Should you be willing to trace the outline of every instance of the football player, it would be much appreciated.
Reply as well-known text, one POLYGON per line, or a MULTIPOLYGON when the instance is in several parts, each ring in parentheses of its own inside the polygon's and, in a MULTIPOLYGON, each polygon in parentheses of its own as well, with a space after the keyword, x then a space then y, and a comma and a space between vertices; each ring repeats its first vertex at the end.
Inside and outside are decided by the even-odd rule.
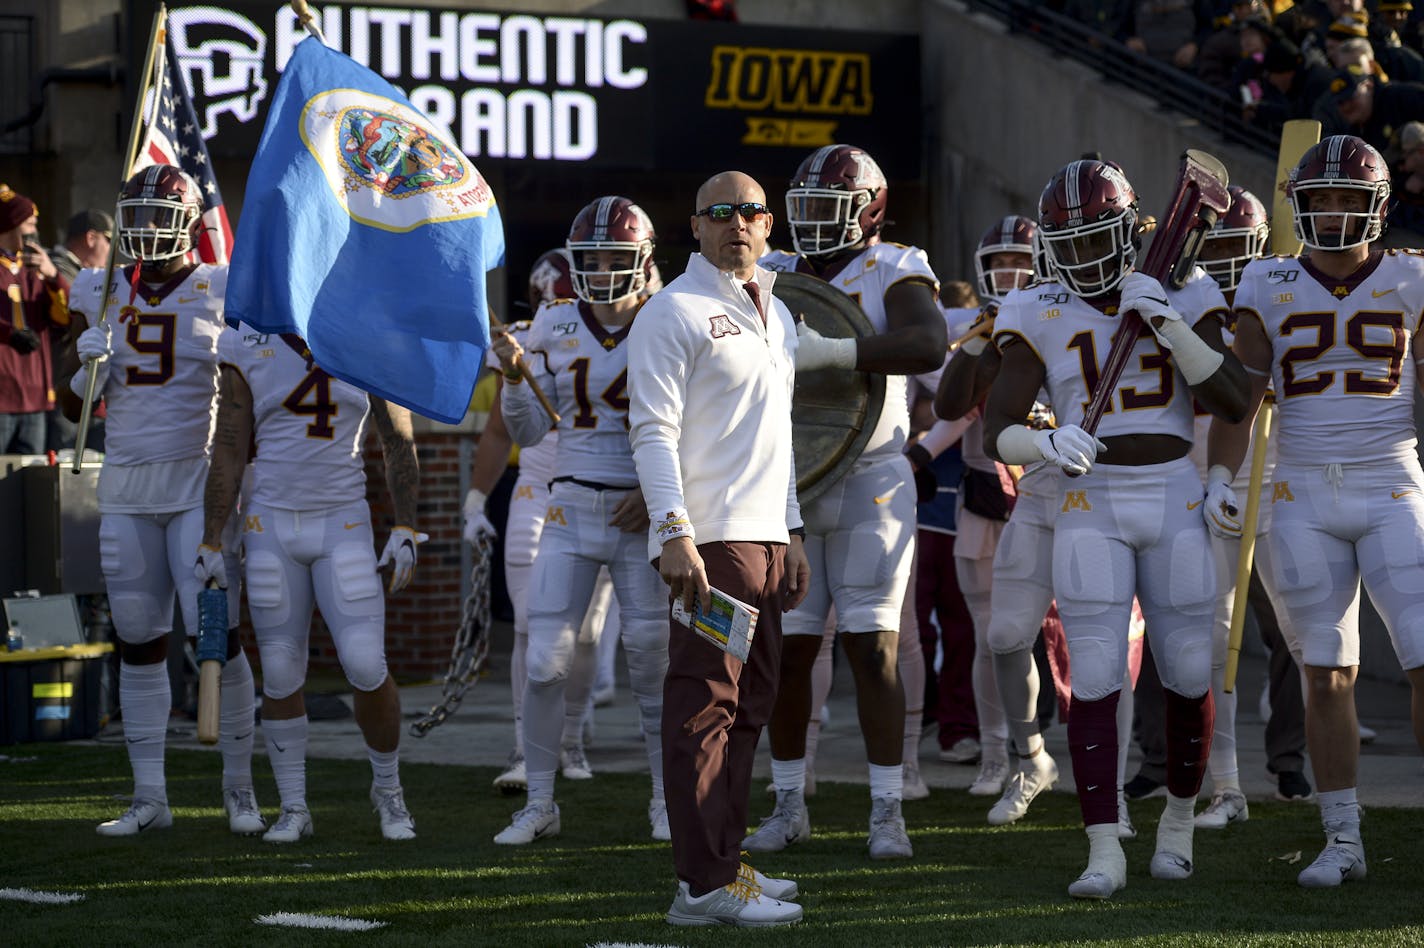
POLYGON ((886 178, 874 159, 862 149, 843 144, 821 147, 800 163, 785 197, 794 253, 773 251, 759 261, 767 270, 805 272, 825 280, 860 303, 877 334, 863 339, 824 338, 804 324, 798 329, 797 372, 835 367, 887 374, 886 391, 879 422, 850 472, 803 510, 812 580, 806 601, 785 617, 780 688, 769 729, 777 800, 775 810, 743 843, 749 851, 776 851, 810 836, 804 797, 804 740, 813 705, 809 685, 827 614, 834 604, 841 641, 856 681, 859 717, 868 757, 872 803, 869 842, 871 858, 909 858, 913 853, 902 816, 904 695, 897 667, 902 604, 910 577, 917 497, 910 463, 903 455, 909 426, 906 375, 939 369, 946 342, 944 321, 936 301, 938 282, 922 249, 881 241, 889 193, 886 178))
POLYGON ((506 377, 501 410, 510 433, 521 446, 539 444, 554 423, 523 383, 520 366, 526 363, 559 412, 559 443, 545 519, 529 585, 527 677, 523 711, 528 803, 494 839, 499 844, 522 845, 560 832, 560 812, 554 801, 554 779, 571 655, 601 567, 607 566, 619 602, 622 636, 652 774, 652 797, 648 812, 653 839, 670 840, 662 780, 661 715, 663 678, 667 668, 666 590, 647 558, 645 532, 648 522, 628 437, 627 338, 649 277, 655 234, 647 213, 627 198, 607 195, 590 203, 575 216, 567 241, 576 300, 559 300, 542 308, 523 346, 509 333, 496 334, 493 346, 506 377))
MULTIPOLYGON (((197 183, 176 167, 156 164, 135 174, 123 186, 118 204, 119 248, 138 263, 119 272, 105 289, 102 269, 83 269, 75 280, 70 303, 78 335, 65 360, 69 386, 60 386, 65 415, 78 419, 91 359, 97 396, 107 402, 106 456, 99 477, 100 555, 114 625, 120 640, 120 698, 127 749, 135 780, 132 806, 118 818, 98 825, 102 836, 125 836, 172 825, 164 772, 164 753, 171 703, 167 653, 176 590, 186 632, 196 635, 199 582, 193 575, 191 556, 203 537, 203 490, 209 467, 218 388, 217 352, 228 266, 188 263, 200 231, 201 201, 197 183), (107 320, 99 322, 106 292, 110 299, 107 320)), ((253 791, 251 764, 255 690, 251 668, 234 632, 221 675, 220 745, 223 756, 223 802, 232 832, 251 835, 266 828, 253 791)), ((229 617, 234 626, 238 617, 237 583, 229 585, 229 617)), ((228 564, 236 577, 236 559, 230 552, 228 564)))
MULTIPOLYGON (((1299 258, 1272 257, 1247 264, 1235 297, 1237 323, 1234 347, 1251 375, 1250 409, 1256 409, 1270 383, 1280 406, 1278 461, 1271 479, 1271 528, 1266 537, 1286 638, 1307 676, 1306 733, 1327 845, 1297 879, 1305 887, 1333 887, 1365 876, 1366 865, 1356 793, 1359 739, 1353 692, 1359 663, 1358 607, 1361 580, 1383 618, 1412 689, 1412 718, 1416 740, 1424 747, 1424 478, 1417 457, 1413 405, 1417 365, 1424 353, 1418 329, 1424 310, 1424 255, 1414 250, 1375 250, 1370 244, 1381 236, 1392 184, 1383 156, 1359 137, 1336 134, 1309 148, 1293 171, 1288 186, 1296 235, 1307 249, 1299 258)), ((1240 507, 1231 485, 1245 457, 1250 425, 1219 422, 1210 429, 1208 486, 1204 515, 1226 520, 1240 507)))
POLYGON ((1211 736, 1211 615, 1217 591, 1208 535, 1199 515, 1203 485, 1190 458, 1193 395, 1208 409, 1238 421, 1245 412, 1246 377, 1220 336, 1227 307, 1218 286, 1199 269, 1181 290, 1167 291, 1156 279, 1135 270, 1139 235, 1137 197, 1120 167, 1098 160, 1072 161, 1053 176, 1039 199, 1039 228, 1055 277, 1030 292, 1009 295, 999 311, 994 330, 1003 365, 990 390, 985 417, 985 449, 1007 464, 1031 464, 1046 460, 1065 472, 1057 487, 1052 562, 1054 591, 1070 652, 1073 688, 1068 736, 1090 852, 1087 868, 1068 888, 1075 898, 1107 898, 1126 884, 1126 864, 1118 830, 1118 704, 1127 666, 1128 628, 1136 593, 1166 691, 1169 795, 1150 866, 1154 878, 1185 879, 1192 874, 1193 815, 1211 736), (1085 409, 1119 325, 1119 312, 1136 310, 1147 323, 1094 436, 1075 424, 1035 430, 1024 423, 1041 387, 1046 387, 1060 423, 1085 409))
POLYGON ((385 603, 379 569, 392 565, 389 593, 396 594, 414 578, 417 545, 427 537, 414 529, 420 476, 409 412, 333 377, 315 365, 299 337, 261 334, 245 326, 227 329, 219 339, 220 398, 214 456, 205 496, 205 527, 194 573, 200 581, 227 585, 220 529, 236 505, 251 443, 256 445, 250 501, 243 508, 246 595, 263 668, 263 733, 281 802, 280 816, 262 838, 269 843, 291 843, 313 834, 314 825, 306 800, 307 718, 303 695, 313 603, 321 611, 352 689, 355 720, 363 735, 373 776, 370 796, 384 839, 405 840, 415 837, 414 822, 404 802, 398 760, 401 724, 399 693, 385 661, 385 603), (362 451, 369 416, 381 444, 395 520, 379 562, 376 557, 362 451))
MULTIPOLYGON (((510 663, 515 743, 504 771, 495 778, 493 786, 508 794, 527 790, 523 737, 523 696, 527 680, 528 582, 548 506, 548 485, 553 477, 558 435, 553 429, 540 442, 519 451, 518 477, 512 491, 505 525, 504 562, 506 584, 514 612, 514 640, 510 663)), ((605 570, 601 570, 590 607, 578 635, 566 685, 565 717, 560 754, 561 773, 568 779, 589 779, 593 774, 584 749, 583 729, 597 668, 600 634, 617 621, 613 613, 612 588, 605 570)), ((497 534, 485 511, 486 500, 504 470, 513 443, 502 416, 503 374, 495 371, 497 390, 471 471, 472 485, 464 501, 464 538, 472 544, 480 533, 497 534)), ((530 309, 536 313, 546 304, 576 297, 570 274, 571 259, 568 250, 559 247, 540 256, 531 269, 528 288, 530 309)), ((526 340, 532 321, 518 321, 507 327, 521 344, 526 340)), ((486 358, 491 368, 499 370, 499 358, 492 349, 486 358)))

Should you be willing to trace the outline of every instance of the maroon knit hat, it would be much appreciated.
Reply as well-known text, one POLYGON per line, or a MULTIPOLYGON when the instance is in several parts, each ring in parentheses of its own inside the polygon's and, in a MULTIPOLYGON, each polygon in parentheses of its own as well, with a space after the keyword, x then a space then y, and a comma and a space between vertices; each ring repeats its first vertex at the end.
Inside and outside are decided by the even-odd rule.
POLYGON ((37 214, 36 206, 32 200, 15 192, 6 184, 0 182, 0 234, 17 228, 37 214))

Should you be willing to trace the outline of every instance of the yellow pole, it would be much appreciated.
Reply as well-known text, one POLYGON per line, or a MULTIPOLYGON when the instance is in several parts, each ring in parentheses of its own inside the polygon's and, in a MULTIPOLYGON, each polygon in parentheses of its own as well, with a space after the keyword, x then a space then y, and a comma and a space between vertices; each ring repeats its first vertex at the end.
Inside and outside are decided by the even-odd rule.
POLYGON ((1256 540, 1273 403, 1268 397, 1261 403, 1253 428, 1253 448, 1247 501, 1242 523, 1242 534, 1227 649, 1224 688, 1225 693, 1233 693, 1238 666, 1256 540))

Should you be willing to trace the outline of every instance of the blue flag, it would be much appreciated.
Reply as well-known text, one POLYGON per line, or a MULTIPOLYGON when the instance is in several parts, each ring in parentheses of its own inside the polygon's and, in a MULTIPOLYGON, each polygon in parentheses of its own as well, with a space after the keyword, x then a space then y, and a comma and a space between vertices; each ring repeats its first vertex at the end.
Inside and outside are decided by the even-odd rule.
POLYGON ((249 176, 234 248, 226 297, 226 318, 268 333, 293 332, 306 340, 318 367, 369 392, 445 423, 457 423, 464 415, 489 342, 485 272, 504 263, 502 222, 490 188, 468 159, 388 81, 311 37, 298 45, 280 81, 249 176))

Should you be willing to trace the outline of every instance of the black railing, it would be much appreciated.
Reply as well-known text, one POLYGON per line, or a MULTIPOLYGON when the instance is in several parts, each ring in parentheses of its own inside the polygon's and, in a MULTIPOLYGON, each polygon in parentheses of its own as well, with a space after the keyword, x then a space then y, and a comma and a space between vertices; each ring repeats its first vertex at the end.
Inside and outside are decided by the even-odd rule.
POLYGON ((1171 65, 1136 52, 1085 23, 1045 8, 1041 0, 964 0, 971 9, 993 15, 1015 33, 1032 37, 1058 55, 1077 60, 1098 71, 1106 79, 1126 86, 1157 101, 1161 107, 1175 110, 1193 117, 1231 143, 1242 145, 1269 157, 1277 154, 1278 135, 1242 119, 1240 100, 1171 65))

